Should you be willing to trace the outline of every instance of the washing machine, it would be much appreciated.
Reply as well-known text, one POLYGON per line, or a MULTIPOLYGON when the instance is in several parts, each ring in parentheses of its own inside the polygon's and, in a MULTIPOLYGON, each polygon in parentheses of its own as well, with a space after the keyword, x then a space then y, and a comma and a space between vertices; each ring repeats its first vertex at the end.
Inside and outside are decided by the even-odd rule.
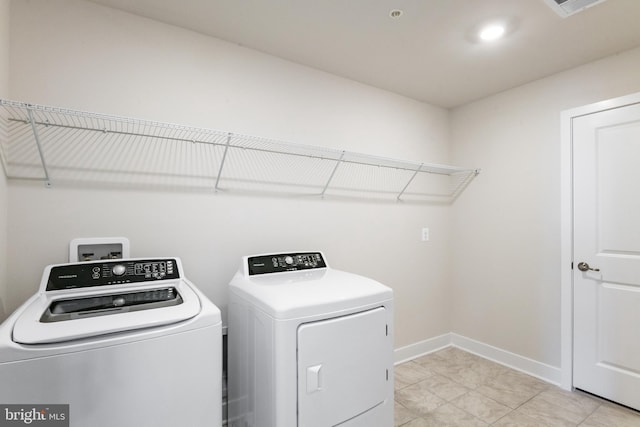
POLYGON ((48 406, 64 404, 61 416, 73 427, 125 427, 162 426, 219 427, 222 423, 222 343, 220 310, 212 303, 185 277, 179 258, 154 258, 74 263, 48 266, 44 271, 38 292, 13 313, 0 327, 0 403, 11 417, 46 414, 48 406))
POLYGON ((322 252, 297 252, 246 256, 229 286, 228 327, 228 418, 230 427, 326 427, 330 426, 357 427, 393 427, 393 293, 391 289, 369 278, 330 268, 322 252))

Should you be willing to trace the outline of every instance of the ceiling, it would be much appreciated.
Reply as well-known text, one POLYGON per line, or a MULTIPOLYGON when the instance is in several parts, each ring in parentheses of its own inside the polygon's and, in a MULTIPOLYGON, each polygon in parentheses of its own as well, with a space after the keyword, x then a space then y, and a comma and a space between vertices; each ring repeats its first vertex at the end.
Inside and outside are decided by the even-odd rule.
POLYGON ((442 107, 452 108, 640 45, 640 0, 608 0, 563 19, 542 0, 90 0, 97 3, 189 29, 317 69, 442 107), (493 20, 508 21, 508 36, 491 43, 480 43, 473 33, 480 25, 493 20), (389 15, 394 8, 404 11, 400 19, 392 19, 389 15))

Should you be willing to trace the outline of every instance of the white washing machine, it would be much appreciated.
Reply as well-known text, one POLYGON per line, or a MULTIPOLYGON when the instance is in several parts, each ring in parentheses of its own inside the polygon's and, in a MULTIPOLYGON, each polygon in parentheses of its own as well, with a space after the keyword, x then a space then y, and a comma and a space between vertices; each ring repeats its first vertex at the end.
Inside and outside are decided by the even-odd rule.
POLYGON ((19 404, 25 413, 38 412, 43 405, 68 405, 70 426, 117 427, 167 426, 218 427, 222 424, 222 351, 221 318, 219 309, 185 278, 178 258, 153 258, 87 262, 48 266, 44 272, 39 291, 10 316, 0 327, 0 404, 19 404))
POLYGON ((321 252, 260 255, 244 257, 241 267, 229 285, 228 364, 228 398, 230 427, 326 427, 330 426, 357 427, 393 427, 393 294, 391 289, 371 279, 330 268, 321 252))

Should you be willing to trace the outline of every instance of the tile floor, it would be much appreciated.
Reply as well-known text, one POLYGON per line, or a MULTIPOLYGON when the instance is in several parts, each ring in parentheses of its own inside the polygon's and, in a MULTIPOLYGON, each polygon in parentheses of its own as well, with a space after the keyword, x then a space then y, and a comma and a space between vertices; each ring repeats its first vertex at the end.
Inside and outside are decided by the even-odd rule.
POLYGON ((453 347, 442 350, 396 366, 395 371, 395 426, 411 427, 486 426, 521 426, 526 427, 563 426, 603 427, 640 427, 640 413, 599 399, 582 392, 568 392, 548 383, 453 347))

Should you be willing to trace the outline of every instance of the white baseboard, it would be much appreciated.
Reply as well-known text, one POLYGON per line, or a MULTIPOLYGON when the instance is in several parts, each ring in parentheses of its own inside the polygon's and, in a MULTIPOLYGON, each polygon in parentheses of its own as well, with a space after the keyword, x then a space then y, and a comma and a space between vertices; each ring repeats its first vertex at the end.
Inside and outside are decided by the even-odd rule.
POLYGON ((412 360, 423 355, 451 346, 457 347, 468 352, 525 373, 555 385, 560 385, 562 378, 562 372, 560 368, 545 364, 523 356, 453 333, 449 333, 443 335, 419 342, 411 345, 396 349, 394 357, 397 364, 412 360))
POLYGON ((395 364, 403 363, 447 347, 451 345, 451 334, 449 333, 402 347, 394 350, 394 358, 395 364))

